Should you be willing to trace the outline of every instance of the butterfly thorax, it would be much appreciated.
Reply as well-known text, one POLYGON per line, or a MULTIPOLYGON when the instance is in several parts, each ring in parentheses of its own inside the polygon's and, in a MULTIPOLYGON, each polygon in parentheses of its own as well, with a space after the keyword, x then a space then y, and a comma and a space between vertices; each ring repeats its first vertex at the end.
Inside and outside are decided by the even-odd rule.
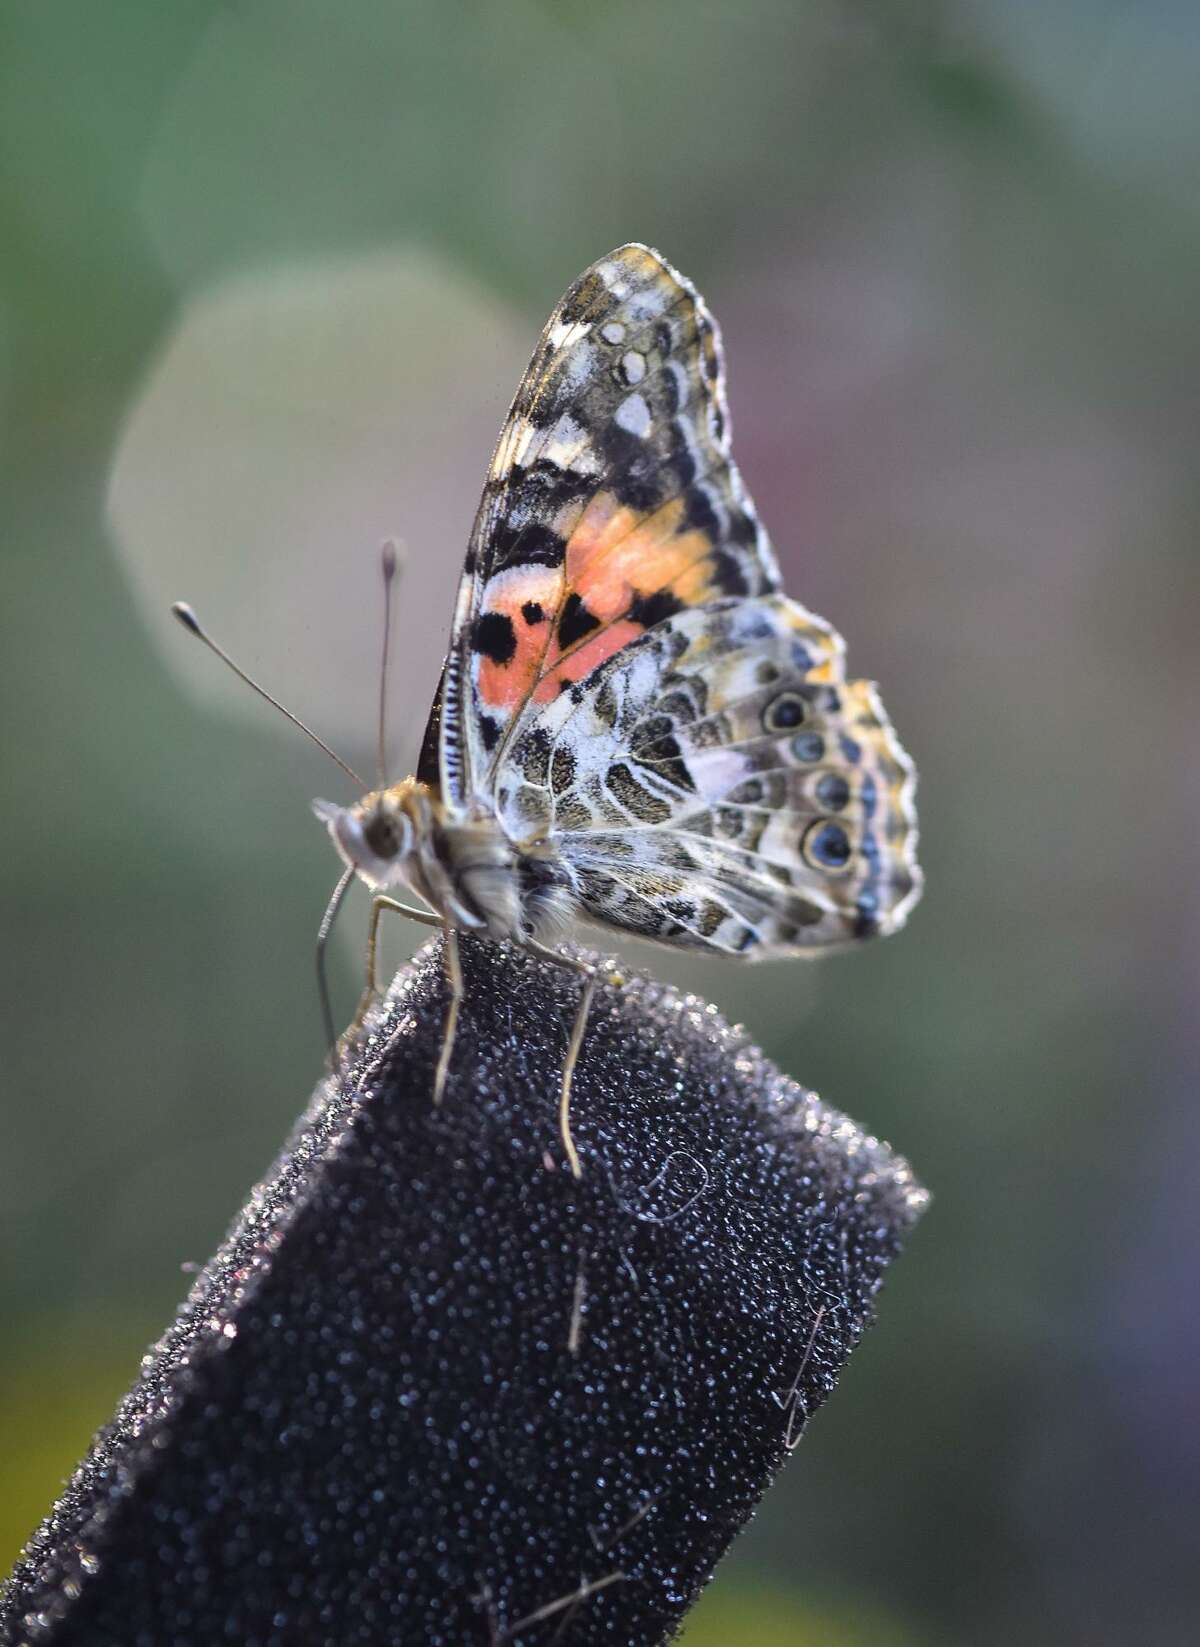
POLYGON ((497 940, 552 937, 567 924, 578 903, 570 877, 553 846, 545 840, 511 841, 493 814, 481 807, 465 817, 447 808, 432 785, 408 777, 397 784, 369 793, 351 807, 313 802, 344 862, 373 890, 405 885, 454 925, 475 930, 497 940))

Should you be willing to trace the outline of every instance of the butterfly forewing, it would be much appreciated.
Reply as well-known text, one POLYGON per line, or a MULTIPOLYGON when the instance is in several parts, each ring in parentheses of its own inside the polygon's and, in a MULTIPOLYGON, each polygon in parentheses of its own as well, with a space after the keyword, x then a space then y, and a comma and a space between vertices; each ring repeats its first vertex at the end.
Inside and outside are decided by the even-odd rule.
POLYGON ((656 252, 631 244, 600 260, 571 287, 547 324, 500 436, 472 535, 442 695, 440 728, 441 786, 449 805, 467 811, 473 794, 490 792, 516 725, 666 616, 722 597, 758 595, 779 587, 774 555, 731 457, 719 333, 698 294, 656 252))

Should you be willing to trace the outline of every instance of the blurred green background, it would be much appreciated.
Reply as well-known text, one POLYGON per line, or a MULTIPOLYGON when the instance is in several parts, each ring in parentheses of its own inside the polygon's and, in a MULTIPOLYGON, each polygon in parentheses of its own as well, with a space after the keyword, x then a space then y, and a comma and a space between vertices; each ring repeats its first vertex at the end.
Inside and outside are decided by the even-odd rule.
MULTIPOLYGON (((540 324, 570 278, 617 242, 648 239, 696 280, 725 326, 739 458, 797 595, 844 630, 854 671, 876 678, 919 766, 927 897, 904 936, 845 959, 751 971, 652 956, 654 971, 705 991, 792 1073, 903 1150, 935 1197, 844 1380, 694 1616, 687 1647, 909 1647, 915 1643, 1171 1644, 1194 1640, 1200 1467, 1196 1285, 1196 759, 1200 385, 1200 10, 1170 2, 793 3, 216 0, 0 3, 0 681, 2 685, 3 1107, 0 1125, 0 1568, 14 1555, 158 1334, 307 1096, 322 1059, 311 942, 336 866, 308 797, 347 794, 335 771, 171 625, 165 603, 187 595, 240 659, 356 762, 372 758, 379 539, 408 540, 393 721, 398 756, 411 761, 432 691, 465 537, 496 428, 540 324)), ((347 1013, 356 989, 364 903, 347 918, 336 982, 347 1013)))

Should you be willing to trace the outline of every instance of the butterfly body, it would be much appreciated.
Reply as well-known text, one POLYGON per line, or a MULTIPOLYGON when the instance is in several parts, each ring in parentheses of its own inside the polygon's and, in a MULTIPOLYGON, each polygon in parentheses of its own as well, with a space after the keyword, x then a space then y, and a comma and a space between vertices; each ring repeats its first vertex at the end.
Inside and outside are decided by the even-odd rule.
POLYGON ((478 804, 472 817, 449 811, 431 786, 412 777, 367 795, 352 807, 342 808, 324 801, 313 804, 328 826, 341 857, 375 891, 406 885, 447 922, 496 941, 549 942, 560 937, 578 908, 567 871, 549 839, 510 840, 493 812, 478 804))

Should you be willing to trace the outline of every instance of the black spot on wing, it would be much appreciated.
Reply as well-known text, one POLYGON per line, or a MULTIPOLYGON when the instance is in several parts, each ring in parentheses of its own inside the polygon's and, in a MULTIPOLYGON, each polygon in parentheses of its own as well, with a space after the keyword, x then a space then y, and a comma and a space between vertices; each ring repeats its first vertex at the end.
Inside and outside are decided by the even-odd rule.
POLYGON ((563 744, 554 750, 550 771, 552 791, 557 795, 570 788, 574 780, 576 771, 576 761, 573 752, 563 744))
POLYGON ((702 484, 687 487, 684 496, 684 512, 680 530, 690 530, 699 531, 715 539, 720 535, 720 523, 707 489, 702 484))
MULTIPOLYGON (((577 469, 562 466, 552 458, 534 455, 528 464, 514 463, 506 472, 487 482, 487 491, 496 495, 519 495, 523 502, 533 505, 577 500, 590 495, 595 486, 592 478, 577 469)), ((543 432, 542 420, 529 418, 530 426, 539 432, 543 432)))
POLYGON ((610 767, 605 778, 606 785, 619 803, 630 815, 645 823, 659 823, 669 817, 671 809, 665 802, 645 789, 639 784, 626 764, 619 762, 610 767))
POLYGON ((743 596, 751 593, 741 558, 717 544, 712 553, 713 572, 711 580, 713 587, 723 595, 734 596, 743 596))
POLYGON ((721 374, 721 363, 712 324, 701 315, 697 320, 697 332, 701 347, 702 367, 706 378, 712 383, 717 383, 721 374))
POLYGON ((595 714, 609 729, 615 726, 619 711, 618 703, 609 681, 605 679, 601 684, 593 700, 592 707, 595 714))
POLYGON ((526 601, 521 608, 522 616, 527 625, 532 627, 543 621, 545 615, 541 603, 534 601, 526 601))
POLYGON ((636 595, 627 614, 629 619, 647 629, 683 610, 685 604, 666 588, 647 595, 641 594, 636 595))
POLYGON ((659 713, 641 721, 635 727, 631 736, 631 750, 641 760, 652 758, 655 745, 662 739, 670 736, 674 732, 673 724, 669 716, 659 713))
POLYGON ((803 724, 807 714, 807 706, 803 694, 795 691, 783 691, 767 702, 762 709, 761 718, 764 730, 769 733, 788 731, 803 724))
POLYGON ((565 553, 565 544, 560 534, 542 523, 534 522, 521 526, 502 516, 495 524, 487 551, 487 567, 489 575, 516 565, 537 565, 557 567, 562 564, 565 553))
POLYGON ((657 715, 639 724, 632 734, 630 752, 636 763, 653 770, 680 790, 695 792, 695 783, 674 734, 673 724, 666 715, 657 715))
POLYGON ((596 431, 596 443, 601 453, 612 491, 620 503, 637 513, 650 513, 663 502, 665 491, 661 459, 653 445, 623 429, 613 420, 596 431))
POLYGON ((547 782, 552 741, 546 729, 535 726, 523 734, 518 740, 513 750, 513 760, 528 782, 536 786, 544 786, 547 782))
POLYGON ((845 778, 839 773, 829 772, 822 775, 816 786, 816 798, 820 806, 828 812, 838 812, 844 810, 849 803, 851 795, 850 787, 845 778))
POLYGON ((674 424, 670 455, 668 460, 674 472, 681 490, 688 488, 696 477, 698 467, 696 459, 679 424, 674 424))
POLYGON ((589 829, 593 822, 593 815, 587 804, 580 799, 577 792, 572 791, 557 799, 555 805, 554 820, 556 829, 563 831, 581 831, 589 829))
POLYGON ((516 639, 514 627, 510 618, 506 614, 492 612, 480 615, 475 621, 472 632, 472 646, 475 651, 498 665, 504 665, 511 661, 516 652, 516 639))
POLYGON ((696 679, 685 688, 676 688, 666 692, 660 700, 659 707, 678 725, 689 725, 698 719, 707 701, 707 690, 702 680, 696 679))
POLYGON ((667 898, 662 901, 662 906, 673 919, 685 924, 696 919, 696 906, 691 900, 680 898, 667 898))
POLYGON ((588 609, 580 596, 573 591, 566 597, 558 622, 558 636, 560 648, 565 651, 599 626, 599 619, 588 609))
POLYGON ((818 869, 841 870, 847 865, 851 857, 852 849, 848 835, 841 825, 820 818, 806 829, 801 842, 802 853, 808 863, 818 869))
POLYGON ((755 517, 740 508, 730 508, 724 535, 725 539, 748 551, 757 548, 760 527, 755 517))
POLYGON ((480 714, 478 718, 478 728, 485 750, 490 753, 495 747, 499 739, 501 730, 500 723, 492 716, 488 714, 480 714))
POLYGON ((762 778, 752 778, 737 785, 729 791, 727 798, 731 804, 740 806, 745 805, 756 805, 764 799, 764 784, 762 778))

